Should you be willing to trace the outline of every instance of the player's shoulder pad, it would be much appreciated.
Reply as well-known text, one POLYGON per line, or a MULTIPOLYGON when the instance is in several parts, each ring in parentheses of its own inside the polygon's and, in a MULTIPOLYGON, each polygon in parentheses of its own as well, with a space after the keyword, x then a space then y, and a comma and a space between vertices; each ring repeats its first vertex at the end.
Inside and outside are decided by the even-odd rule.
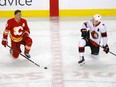
POLYGON ((104 23, 101 22, 100 26, 103 28, 106 27, 104 23))
POLYGON ((7 20, 7 23, 9 23, 13 21, 14 19, 15 18, 11 18, 7 20))
POLYGON ((22 18, 21 19, 21 20, 26 22, 26 19, 22 18))
POLYGON ((106 28, 105 24, 102 24, 102 28, 106 28))
POLYGON ((92 20, 89 20, 85 23, 90 24, 91 24, 92 20))
POLYGON ((101 32, 105 32, 107 30, 105 24, 101 24, 101 29, 100 27, 101 31, 101 32))

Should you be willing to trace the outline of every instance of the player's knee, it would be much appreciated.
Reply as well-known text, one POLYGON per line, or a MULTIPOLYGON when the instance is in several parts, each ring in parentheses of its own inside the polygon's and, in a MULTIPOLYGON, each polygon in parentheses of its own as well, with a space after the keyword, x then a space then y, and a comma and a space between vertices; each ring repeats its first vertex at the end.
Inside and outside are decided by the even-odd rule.
POLYGON ((33 42, 31 38, 29 36, 26 40, 26 45, 31 46, 33 42))
POLYGON ((79 43, 79 47, 84 47, 86 45, 86 41, 83 39, 81 39, 79 43))
POLYGON ((12 54, 13 58, 17 59, 19 56, 19 54, 12 54))
POLYGON ((99 52, 93 52, 90 54, 95 55, 99 55, 99 52))
POLYGON ((18 59, 19 54, 14 51, 11 49, 10 48, 10 53, 12 56, 12 57, 16 59, 17 57, 18 59))
POLYGON ((99 57, 99 55, 92 55, 90 56, 94 59, 98 59, 99 57))
POLYGON ((91 54, 94 55, 99 55, 99 46, 98 48, 96 47, 91 49, 91 54))

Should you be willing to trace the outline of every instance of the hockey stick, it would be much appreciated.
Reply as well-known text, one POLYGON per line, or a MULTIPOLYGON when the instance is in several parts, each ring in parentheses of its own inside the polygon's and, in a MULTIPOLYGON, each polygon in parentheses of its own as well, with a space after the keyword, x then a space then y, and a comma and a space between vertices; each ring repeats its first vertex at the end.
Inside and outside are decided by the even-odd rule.
MULTIPOLYGON (((110 51, 109 52, 109 53, 115 56, 116 56, 116 54, 110 51)), ((100 44, 99 46, 102 48, 103 48, 100 44)), ((87 36, 86 39, 89 39, 87 36)), ((95 41, 94 42, 97 44, 95 41)))
MULTIPOLYGON (((115 56, 116 56, 116 54, 110 51, 109 52, 109 53, 115 56)), ((102 48, 103 48, 100 44, 99 46, 102 48)))
MULTIPOLYGON (((32 63, 39 67, 41 66, 30 59, 26 57, 26 56, 21 53, 20 53, 17 51, 13 49, 12 48, 12 47, 8 45, 6 46, 18 53, 23 57, 32 63)), ((47 67, 44 67, 44 69, 47 69, 47 67)))

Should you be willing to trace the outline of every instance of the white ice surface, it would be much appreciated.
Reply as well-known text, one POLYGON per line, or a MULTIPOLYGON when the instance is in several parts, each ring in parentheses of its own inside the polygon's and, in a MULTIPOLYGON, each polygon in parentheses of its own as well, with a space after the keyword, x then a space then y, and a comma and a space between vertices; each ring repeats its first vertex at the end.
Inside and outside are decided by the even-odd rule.
MULTIPOLYGON (((80 36, 80 30, 82 23, 89 19, 85 17, 82 18, 60 18, 58 23, 58 21, 57 20, 58 25, 54 25, 54 26, 58 26, 59 24, 60 40, 62 57, 63 67, 62 66, 63 74, 63 79, 64 87, 116 87, 116 56, 114 56, 110 53, 106 55, 102 50, 102 48, 100 51, 99 58, 95 59, 91 57, 90 52, 90 50, 87 46, 85 54, 86 64, 83 66, 79 66, 77 62, 78 62, 79 58, 78 53, 78 43, 81 37, 80 36)), ((51 24, 55 21, 48 18, 38 18, 36 19, 27 19, 29 26, 31 30, 31 36, 33 40, 33 43, 32 48, 30 53, 32 57, 31 59, 42 66, 48 66, 48 70, 44 70, 43 67, 38 68, 27 60, 20 56, 19 57, 18 59, 13 59, 9 53, 9 49, 8 47, 4 48, 0 43, 0 87, 52 87, 52 71, 53 73, 51 66, 52 66, 52 62, 53 57, 51 49, 51 36, 52 38, 50 27, 51 29, 51 24)), ((110 49, 112 52, 116 53, 116 41, 115 36, 116 38, 116 17, 110 18, 104 18, 103 21, 107 27, 108 31, 108 42, 110 49)), ((6 19, 0 19, 0 42, 2 39, 2 34, 6 23, 6 19)), ((23 50, 24 46, 21 46, 22 51, 23 50)), ((10 45, 10 41, 9 39, 9 43, 10 45)))

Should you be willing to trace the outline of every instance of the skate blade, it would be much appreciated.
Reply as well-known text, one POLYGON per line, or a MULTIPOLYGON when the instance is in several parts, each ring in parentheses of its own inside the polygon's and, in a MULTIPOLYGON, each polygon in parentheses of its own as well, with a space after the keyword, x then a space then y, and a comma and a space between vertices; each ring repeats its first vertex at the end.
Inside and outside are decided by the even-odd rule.
POLYGON ((79 64, 81 66, 85 65, 85 62, 83 62, 79 64))

